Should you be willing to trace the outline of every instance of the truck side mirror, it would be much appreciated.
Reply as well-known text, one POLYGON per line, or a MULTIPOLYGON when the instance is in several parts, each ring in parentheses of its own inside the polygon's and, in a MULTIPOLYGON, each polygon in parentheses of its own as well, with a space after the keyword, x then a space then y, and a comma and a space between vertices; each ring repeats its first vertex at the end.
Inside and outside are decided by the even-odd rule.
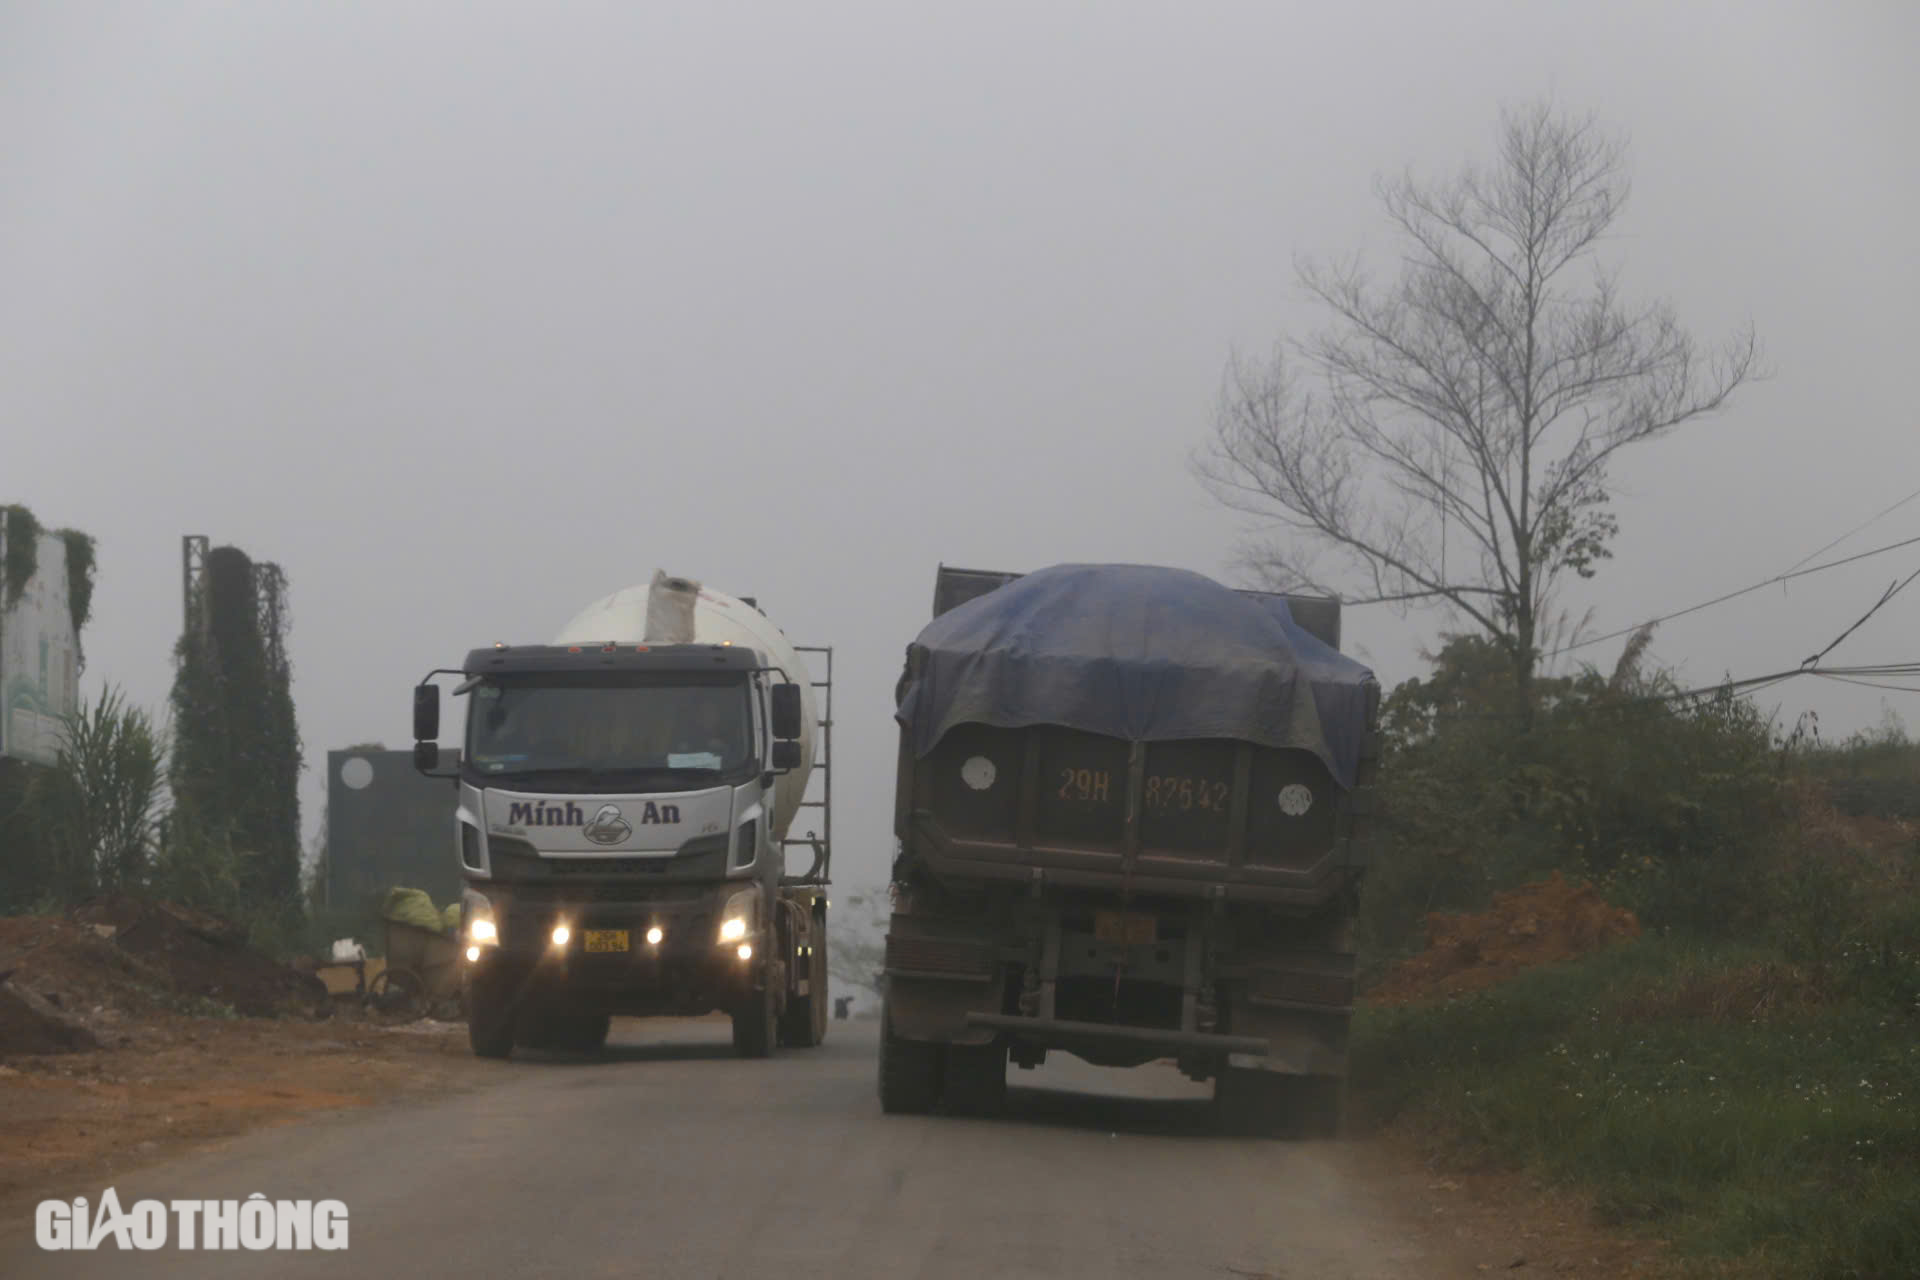
POLYGON ((798 768, 801 762, 801 752, 799 742, 790 740, 783 740, 772 743, 771 762, 775 771, 785 771, 798 768))
POLYGON ((437 743, 440 727, 440 688, 432 683, 424 683, 414 687, 413 712, 413 731, 416 742, 437 743))
POLYGON ((439 748, 436 741, 416 741, 413 750, 413 763, 416 770, 424 774, 432 774, 437 771, 439 763, 439 748))
POLYGON ((772 686, 771 692, 771 714, 773 737, 778 740, 788 742, 798 739, 802 731, 801 689, 798 684, 789 682, 772 686))

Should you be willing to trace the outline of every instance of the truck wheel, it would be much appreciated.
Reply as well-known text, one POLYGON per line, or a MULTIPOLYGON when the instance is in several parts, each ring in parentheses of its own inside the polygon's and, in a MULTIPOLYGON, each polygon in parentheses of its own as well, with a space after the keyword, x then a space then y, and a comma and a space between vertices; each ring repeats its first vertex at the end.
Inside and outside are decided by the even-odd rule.
POLYGON ((805 959, 810 994, 803 1000, 790 997, 786 1010, 781 1016, 779 1041, 783 1045, 795 1047, 815 1047, 824 1039, 827 1019, 826 958, 823 946, 815 946, 810 956, 796 959, 805 959))
POLYGON ((1007 1047, 997 1041, 986 1045, 950 1045, 947 1049, 944 1097, 947 1109, 954 1114, 987 1117, 999 1115, 1004 1110, 1006 1097, 1007 1047))
POLYGON ((1347 1090, 1345 1077, 1336 1076, 1287 1076, 1288 1112, 1292 1131, 1302 1137, 1315 1138, 1337 1138, 1344 1132, 1347 1090))
POLYGON ((890 1016, 883 1002, 878 1081, 882 1111, 889 1114, 925 1114, 933 1110, 941 1095, 944 1046, 933 1043, 904 1040, 894 1035, 890 1016))
POLYGON ((1330 1138, 1339 1136, 1343 1128, 1347 1081, 1338 1076, 1303 1076, 1228 1068, 1216 1079, 1215 1104, 1222 1127, 1233 1133, 1272 1137, 1330 1138))
POLYGON ((514 1031, 514 1041, 517 1047, 539 1050, 548 1050, 558 1047, 562 1038, 562 1028, 560 1016, 530 1009, 521 1012, 515 1020, 514 1031))
POLYGON ((761 991, 750 993, 744 1002, 732 1011, 732 1037, 736 1055, 746 1058, 766 1058, 771 1056, 778 1036, 777 996, 770 973, 761 991))
POLYGON ((830 1019, 829 1014, 830 979, 827 934, 822 920, 818 933, 818 941, 812 953, 813 966, 810 981, 810 990, 813 994, 812 1007, 813 1033, 812 1044, 817 1046, 824 1041, 830 1019))
POLYGON ((555 1041, 556 1047, 579 1053, 598 1053, 604 1046, 610 1031, 610 1015, 571 1015, 560 1024, 555 1041))
POLYGON ((479 1058, 504 1059, 510 1055, 514 1042, 514 1010, 510 986, 493 975, 472 978, 468 996, 468 1026, 471 1051, 479 1058))
POLYGON ((1223 1131, 1237 1135, 1263 1137, 1283 1137, 1288 1131, 1288 1077, 1257 1070, 1238 1068, 1223 1068, 1215 1078, 1214 1101, 1215 1119, 1223 1131))

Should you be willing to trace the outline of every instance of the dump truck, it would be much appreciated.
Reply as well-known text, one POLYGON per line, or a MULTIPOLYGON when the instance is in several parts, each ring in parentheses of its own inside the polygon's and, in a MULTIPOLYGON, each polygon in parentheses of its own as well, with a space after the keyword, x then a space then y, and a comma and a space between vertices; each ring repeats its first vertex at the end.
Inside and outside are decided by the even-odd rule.
POLYGON ((792 646, 754 602, 658 572, 650 583, 609 595, 585 608, 547 645, 494 645, 470 651, 460 668, 433 671, 414 688, 415 765, 425 774, 457 780, 452 847, 463 879, 461 938, 471 1048, 482 1057, 506 1057, 515 1046, 591 1051, 605 1043, 611 1016, 730 1014, 737 1053, 764 1058, 778 1045, 817 1046, 828 1026, 827 917, 831 854, 831 649, 792 646), (466 700, 464 748, 456 765, 443 765, 438 743, 442 676, 459 677, 454 694, 466 700), (820 829, 791 837, 795 816, 818 809, 820 829), (797 872, 787 865, 793 848, 805 856, 797 872), (816 713, 816 688, 826 697, 826 715, 816 713), (825 664, 818 680, 803 653, 825 664))
POLYGON ((1379 688, 1368 668, 1340 653, 1338 600, 1232 590, 1196 572, 1137 565, 1060 565, 1026 575, 940 568, 932 620, 909 647, 896 694, 899 733, 892 905, 886 940, 878 1091, 885 1112, 991 1112, 1003 1105, 1009 1064, 1032 1069, 1054 1050, 1114 1068, 1172 1059, 1193 1080, 1211 1080, 1222 1120, 1239 1131, 1329 1133, 1340 1127, 1354 986, 1354 927, 1378 748, 1379 688))

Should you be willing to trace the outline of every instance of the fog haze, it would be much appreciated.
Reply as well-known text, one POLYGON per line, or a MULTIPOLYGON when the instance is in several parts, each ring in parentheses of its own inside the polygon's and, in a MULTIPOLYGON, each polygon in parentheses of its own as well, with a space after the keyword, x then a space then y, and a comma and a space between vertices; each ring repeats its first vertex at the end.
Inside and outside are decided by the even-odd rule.
MULTIPOLYGON (((1163 562, 1231 578, 1243 522, 1216 507, 1188 472, 1228 353, 1307 333, 1318 319, 1293 283, 1294 256, 1370 251, 1394 267, 1371 181, 1405 166, 1440 175, 1489 152, 1498 105, 1545 94, 1630 136, 1635 197, 1610 245, 1633 295, 1668 298, 1703 341, 1753 322, 1775 371, 1715 419, 1624 455, 1612 474, 1622 531, 1598 579, 1572 585, 1562 602, 1606 631, 1775 574, 1920 485, 1920 437, 1908 376, 1920 266, 1911 231, 1920 199, 1920 10, 1904 3, 1792 4, 698 4, 114 5, 0 2, 0 497, 99 538, 99 583, 85 675, 160 710, 172 681, 181 534, 206 534, 287 570, 308 831, 323 804, 325 751, 370 738, 405 745, 410 683, 479 643, 545 641, 587 601, 665 568, 759 600, 792 639, 838 649, 837 876, 874 882, 891 856, 892 692, 903 648, 927 618, 936 563, 1023 570, 1070 560, 1163 562)), ((1916 548, 1744 598, 1660 629, 1652 650, 1692 681, 1778 670, 1819 649, 1920 561, 1916 548)), ((1353 609, 1346 635, 1388 684, 1420 672, 1443 616, 1353 609)), ((1804 680, 1765 695, 1786 719, 1813 708, 1829 738, 1872 724, 1911 696, 1804 680)), ((1914 660, 1919 588, 1880 613, 1833 661, 1914 660)), ((1917 501, 1836 549, 1836 555, 1920 534, 1917 501)), ((1581 654, 1609 666, 1618 642, 1581 654)))

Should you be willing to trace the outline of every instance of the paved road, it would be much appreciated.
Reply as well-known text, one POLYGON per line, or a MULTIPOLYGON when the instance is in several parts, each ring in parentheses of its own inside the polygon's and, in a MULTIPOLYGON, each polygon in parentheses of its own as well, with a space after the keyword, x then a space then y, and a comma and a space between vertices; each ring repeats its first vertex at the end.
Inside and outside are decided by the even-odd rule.
POLYGON ((1217 1138, 1207 1128, 1206 1091, 1164 1068, 1102 1073, 1068 1058, 1015 1076, 1007 1118, 883 1117, 874 1094, 874 1024, 833 1023, 826 1046, 757 1062, 733 1059, 724 1022, 617 1022, 611 1049, 601 1059, 519 1058, 499 1066, 499 1081, 428 1106, 392 1107, 249 1136, 224 1149, 121 1178, 121 1198, 339 1198, 350 1206, 350 1251, 342 1253, 41 1253, 15 1232, 0 1250, 0 1276, 255 1276, 672 1278, 920 1277, 926 1280, 1005 1280, 1012 1277, 1183 1277, 1315 1280, 1431 1276, 1444 1269, 1401 1229, 1392 1207, 1352 1173, 1340 1145, 1217 1138), (1111 1088, 1116 1081, 1134 1097, 1092 1096, 1067 1090, 1111 1088))

